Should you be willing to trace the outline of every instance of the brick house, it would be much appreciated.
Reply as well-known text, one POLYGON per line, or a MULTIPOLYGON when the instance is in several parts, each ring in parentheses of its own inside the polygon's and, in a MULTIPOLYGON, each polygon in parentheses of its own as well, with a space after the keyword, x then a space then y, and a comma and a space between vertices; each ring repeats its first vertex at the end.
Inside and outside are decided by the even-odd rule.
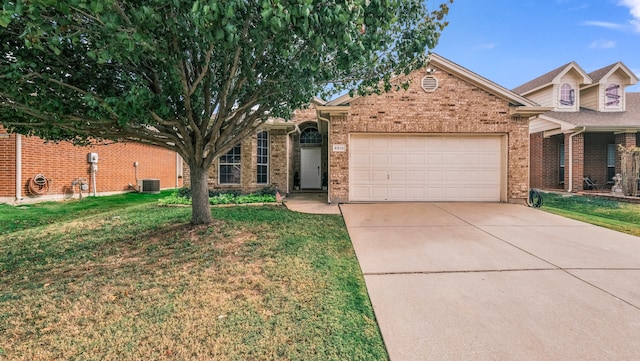
POLYGON ((546 189, 556 189, 573 192, 583 189, 584 177, 591 177, 602 189, 613 183, 612 178, 621 171, 622 166, 618 146, 633 147, 640 143, 640 93, 625 93, 625 87, 638 83, 638 79, 621 61, 587 74, 577 63, 570 62, 514 89, 515 92, 547 107, 552 107, 551 111, 536 116, 530 123, 531 153, 531 187, 546 189))
POLYGON ((83 182, 87 188, 82 191, 82 196, 93 195, 105 195, 130 191, 129 183, 136 189, 138 180, 149 179, 158 179, 160 188, 173 188, 182 186, 182 159, 174 152, 154 146, 126 142, 104 145, 96 145, 89 147, 79 147, 67 142, 53 143, 45 143, 41 138, 8 133, 0 126, 0 203, 24 203, 48 200, 79 198, 83 182), (98 155, 97 169, 95 173, 95 189, 93 184, 91 163, 87 160, 90 152, 98 155), (32 180, 42 179, 37 176, 42 175, 47 182, 41 186, 32 182, 32 180))
POLYGON ((314 98, 308 109, 297 111, 291 121, 275 119, 215 162, 210 171, 210 188, 238 188, 248 192, 268 185, 286 193, 299 189, 326 189, 329 202, 388 201, 474 201, 523 202, 527 197, 529 186, 529 118, 548 110, 528 99, 496 84, 434 53, 427 67, 406 76, 411 80, 410 88, 377 95, 354 97, 344 96, 328 102, 314 98))

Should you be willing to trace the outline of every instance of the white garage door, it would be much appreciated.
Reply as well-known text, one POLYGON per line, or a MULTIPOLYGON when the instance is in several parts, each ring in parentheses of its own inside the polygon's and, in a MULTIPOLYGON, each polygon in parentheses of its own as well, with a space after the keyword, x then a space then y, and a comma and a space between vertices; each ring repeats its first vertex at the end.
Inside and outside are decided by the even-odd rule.
POLYGON ((501 136, 419 136, 376 134, 352 134, 350 140, 350 201, 500 201, 502 177, 501 136))

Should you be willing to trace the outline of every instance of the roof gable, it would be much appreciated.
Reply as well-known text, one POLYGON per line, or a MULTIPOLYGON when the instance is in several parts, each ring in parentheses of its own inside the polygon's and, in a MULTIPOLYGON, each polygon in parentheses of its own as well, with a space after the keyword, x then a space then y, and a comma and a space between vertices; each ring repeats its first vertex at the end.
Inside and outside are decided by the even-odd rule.
POLYGON ((588 74, 575 62, 570 62, 559 67, 532 80, 513 89, 514 92, 525 96, 540 89, 559 83, 563 76, 568 73, 572 72, 578 81, 578 84, 591 84, 592 81, 588 74))
POLYGON ((625 64, 621 62, 617 62, 589 73, 589 75, 593 81, 593 84, 601 84, 607 82, 608 78, 614 74, 618 74, 623 80, 625 85, 632 85, 638 83, 638 78, 625 64))
MULTIPOLYGON (((506 100, 511 104, 522 107, 538 107, 539 105, 532 101, 481 76, 437 54, 433 53, 429 57, 429 65, 436 67, 476 86, 488 92, 506 100)), ((358 95, 352 97, 347 94, 326 103, 329 106, 336 106, 348 104, 356 98, 361 97, 358 95)))

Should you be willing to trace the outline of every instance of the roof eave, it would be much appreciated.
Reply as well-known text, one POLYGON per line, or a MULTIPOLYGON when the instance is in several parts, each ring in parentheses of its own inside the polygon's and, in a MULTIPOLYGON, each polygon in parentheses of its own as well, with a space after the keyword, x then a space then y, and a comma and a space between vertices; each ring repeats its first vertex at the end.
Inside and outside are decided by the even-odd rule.
POLYGON ((435 53, 432 53, 429 58, 429 62, 436 67, 446 70, 465 80, 469 81, 473 84, 507 100, 512 104, 518 106, 525 106, 536 107, 538 104, 499 85, 465 68, 442 57, 435 53))

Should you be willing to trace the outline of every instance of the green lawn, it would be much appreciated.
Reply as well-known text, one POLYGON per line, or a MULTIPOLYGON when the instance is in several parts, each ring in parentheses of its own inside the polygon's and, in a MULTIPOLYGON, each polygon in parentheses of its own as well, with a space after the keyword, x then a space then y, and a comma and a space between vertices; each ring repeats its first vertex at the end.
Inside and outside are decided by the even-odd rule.
POLYGON ((587 196, 573 195, 568 196, 560 194, 550 193, 543 193, 544 202, 542 208, 546 211, 607 228, 634 235, 640 236, 640 204, 626 203, 613 200, 587 196))
POLYGON ((135 359, 160 360, 388 360, 365 288, 363 279, 341 216, 331 215, 310 215, 291 212, 281 206, 252 206, 211 209, 216 223, 208 227, 189 227, 190 208, 158 207, 155 202, 116 201, 109 208, 110 196, 57 204, 1 209, 0 250, 0 360, 112 360, 135 359))
POLYGON ((176 191, 172 190, 163 190, 160 194, 137 193, 133 192, 105 197, 87 197, 80 200, 72 200, 60 202, 46 202, 31 204, 27 204, 16 207, 0 203, 0 235, 37 226, 75 219, 101 213, 106 211, 125 208, 138 204, 156 203, 159 199, 165 198, 176 191))

